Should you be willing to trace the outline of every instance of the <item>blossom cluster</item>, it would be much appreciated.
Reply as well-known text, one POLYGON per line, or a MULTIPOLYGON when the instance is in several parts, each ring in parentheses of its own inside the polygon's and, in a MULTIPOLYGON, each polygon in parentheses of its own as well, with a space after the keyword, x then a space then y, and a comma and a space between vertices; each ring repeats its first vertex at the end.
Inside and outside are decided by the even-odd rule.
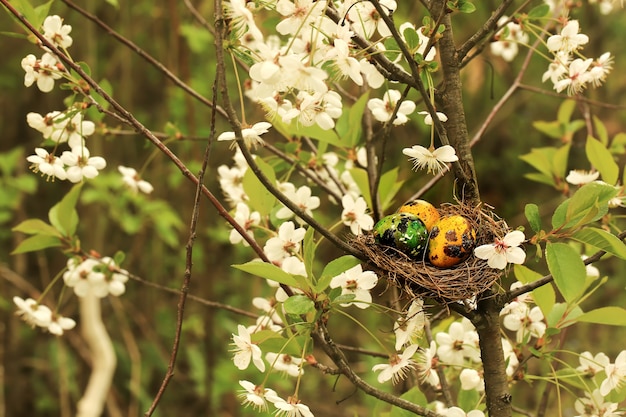
POLYGON ((39 303, 35 300, 31 298, 23 299, 17 296, 12 299, 17 308, 17 315, 21 317, 25 322, 34 327, 40 327, 55 335, 62 335, 65 330, 69 330, 75 327, 76 323, 73 319, 62 316, 54 312, 47 306, 39 303))
MULTIPOLYGON (((330 4, 326 1, 283 0, 256 3, 232 0, 224 3, 235 50, 251 62, 249 70, 250 83, 247 87, 246 96, 264 108, 270 121, 278 120, 287 124, 294 122, 301 126, 317 126, 324 130, 334 129, 336 121, 344 111, 341 95, 331 89, 331 83, 347 79, 357 86, 367 85, 374 90, 384 86, 384 78, 370 54, 356 47, 353 39, 356 35, 371 41, 376 53, 385 53, 385 48, 379 38, 390 38, 391 32, 371 2, 348 1, 330 4), (274 35, 265 36, 255 21, 272 9, 281 18, 275 29, 282 37, 274 35), (337 23, 324 12, 328 7, 336 7, 336 15, 344 17, 337 23)), ((397 126, 407 123, 416 106, 414 102, 406 99, 395 89, 385 89, 382 98, 371 98, 366 105, 375 120, 397 126)), ((399 34, 405 42, 409 35, 420 40, 415 52, 426 62, 435 60, 436 49, 430 45, 431 28, 424 26, 418 28, 407 22, 399 26, 399 34)), ((452 147, 440 158, 431 142, 430 154, 407 154, 415 160, 414 168, 428 167, 429 171, 440 172, 442 164, 457 161, 452 147)), ((243 125, 241 133, 247 146, 253 147, 264 143, 260 136, 267 133, 272 124, 268 122, 260 122, 250 125, 243 125)), ((389 15, 398 7, 394 0, 383 0, 379 4, 389 15)), ((235 132, 223 132, 217 140, 235 140, 235 132)), ((419 112, 425 115, 425 124, 432 124, 432 116, 427 112, 419 112)), ((397 55, 393 62, 400 66, 401 55, 397 55)), ((439 111, 438 118, 445 121, 447 117, 439 111)))

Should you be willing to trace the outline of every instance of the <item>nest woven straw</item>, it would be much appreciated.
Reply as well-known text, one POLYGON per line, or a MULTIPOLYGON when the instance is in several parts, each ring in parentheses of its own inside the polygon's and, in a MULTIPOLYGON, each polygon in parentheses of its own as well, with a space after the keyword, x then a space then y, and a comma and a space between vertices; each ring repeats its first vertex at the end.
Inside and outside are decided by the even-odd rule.
MULTIPOLYGON (((443 303, 465 300, 483 292, 489 288, 500 278, 502 271, 488 267, 487 261, 475 257, 473 251, 466 260, 452 267, 444 269, 435 267, 426 260, 416 260, 409 257, 395 248, 379 245, 375 242, 372 234, 361 235, 352 242, 353 246, 365 253, 373 265, 385 273, 389 282, 403 289, 411 297, 434 298, 443 303)), ((468 219, 476 232, 476 246, 493 243, 496 237, 501 238, 508 232, 508 226, 491 211, 483 208, 483 206, 473 207, 463 203, 457 205, 445 203, 439 209, 442 218, 448 216, 458 214, 468 219)))

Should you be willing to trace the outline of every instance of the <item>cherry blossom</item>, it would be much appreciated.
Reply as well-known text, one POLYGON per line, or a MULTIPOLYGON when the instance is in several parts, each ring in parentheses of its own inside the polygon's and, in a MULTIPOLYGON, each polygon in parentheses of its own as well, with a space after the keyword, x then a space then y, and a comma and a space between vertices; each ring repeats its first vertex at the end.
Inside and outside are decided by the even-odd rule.
POLYGON ((54 87, 54 81, 61 78, 61 73, 58 66, 58 62, 55 56, 47 52, 42 55, 42 58, 38 60, 32 53, 28 55, 21 61, 21 65, 25 72, 24 85, 28 87, 35 83, 41 92, 50 92, 54 87))
POLYGON ((602 396, 606 396, 612 391, 621 387, 626 379, 626 350, 622 350, 618 355, 614 363, 605 364, 604 370, 607 378, 601 383, 600 392, 602 396))
POLYGON ((299 358, 286 354, 280 354, 272 352, 268 352, 265 357, 266 361, 270 364, 275 371, 282 372, 288 375, 293 377, 297 377, 303 373, 302 366, 303 360, 299 358))
POLYGON ((342 215, 342 220, 343 224, 350 227, 351 232, 355 235, 362 234, 363 230, 369 231, 373 228, 374 224, 373 218, 368 214, 366 213, 368 209, 367 204, 362 197, 354 198, 351 194, 346 194, 342 199, 342 204, 343 208, 342 215))
POLYGON ((276 396, 275 391, 268 388, 264 388, 263 386, 259 386, 245 380, 240 380, 239 383, 243 389, 237 396, 242 399, 243 406, 250 406, 257 411, 264 412, 268 410, 267 395, 276 396))
MULTIPOLYGON (((401 98, 401 93, 395 89, 386 91, 382 100, 377 98, 370 99, 367 105, 375 119, 381 122, 389 122, 399 101, 401 98)), ((407 115, 411 114, 416 108, 414 101, 405 100, 400 103, 393 125, 400 125, 405 124, 408 120, 407 115)))
POLYGON ((49 154, 48 151, 42 148, 35 148, 35 155, 31 155, 25 159, 32 164, 30 167, 35 173, 39 172, 48 179, 54 180, 56 178, 63 180, 67 179, 67 175, 62 162, 59 158, 54 155, 49 154))
POLYGON ((150 194, 154 189, 152 185, 148 182, 140 178, 136 170, 133 168, 122 166, 118 166, 118 171, 123 175, 122 181, 132 192, 136 193, 140 191, 146 194, 150 194))
POLYGON ((619 404, 610 402, 606 402, 600 390, 596 389, 590 394, 589 392, 585 392, 585 397, 577 399, 574 404, 575 411, 579 413, 578 417, 620 417, 624 415, 622 411, 618 411, 619 404))
POLYGON ((504 269, 509 263, 520 264, 524 263, 526 255, 522 248, 518 247, 524 242, 525 238, 523 231, 516 230, 508 233, 502 239, 496 238, 494 243, 482 245, 474 249, 474 253, 476 257, 487 260, 489 267, 497 269, 504 269))
MULTIPOLYGON (((264 143, 260 136, 268 132, 270 127, 272 127, 272 124, 268 122, 258 122, 251 126, 247 127, 241 129, 241 135, 245 144, 249 149, 250 147, 254 148, 259 145, 263 145, 264 143)), ((229 132, 224 132, 218 136, 217 141, 233 141, 233 144, 235 144, 236 137, 235 132, 227 131, 229 132)))
POLYGON ((359 264, 332 278, 330 284, 330 288, 342 288, 342 295, 349 294, 354 294, 355 298, 351 302, 340 304, 343 306, 347 306, 351 304, 361 309, 368 308, 372 301, 370 290, 376 286, 378 278, 375 272, 371 271, 363 271, 362 266, 359 264))
POLYGON ((43 25, 43 36, 52 43, 61 48, 68 48, 73 44, 73 39, 69 35, 72 29, 71 25, 64 25, 61 17, 57 15, 53 15, 45 18, 43 25))
POLYGON ((598 171, 573 170, 570 170, 566 178, 567 182, 573 185, 583 185, 594 181, 598 179, 600 174, 598 171))
MULTIPOLYGON (((431 114, 427 111, 420 111, 422 112, 418 112, 418 114, 425 115, 424 119, 424 123, 430 127, 433 123, 433 119, 431 114)), ((448 118, 443 112, 436 112, 437 117, 441 122, 445 122, 449 119, 448 118)))
POLYGON ((86 147, 76 147, 69 151, 64 151, 60 158, 67 167, 66 171, 68 180, 73 183, 81 182, 85 178, 89 179, 94 178, 100 173, 98 172, 106 167, 106 162, 104 158, 100 157, 90 157, 90 153, 86 147))
POLYGON ((447 163, 458 161, 458 157, 454 148, 448 144, 435 149, 428 149, 420 145, 415 145, 410 148, 404 148, 402 152, 413 162, 413 168, 414 170, 427 168, 427 172, 437 175, 449 169, 447 163))
POLYGON ((608 356, 601 352, 594 356, 590 352, 586 351, 580 355, 579 360, 580 365, 575 369, 583 373, 587 376, 592 377, 598 373, 604 370, 605 367, 610 364, 610 360, 608 356))
POLYGON ((279 228, 277 236, 269 239, 264 246, 264 251, 268 258, 273 262, 280 262, 286 258, 298 253, 300 249, 301 242, 304 238, 306 231, 304 228, 295 228, 295 224, 290 221, 282 224, 279 228))
MULTIPOLYGON (((254 238, 254 234, 252 228, 254 226, 258 226, 261 221, 261 216, 259 212, 255 211, 251 211, 248 205, 240 202, 236 206, 236 210, 234 215, 234 219, 246 232, 250 237, 254 238)), ((237 230, 234 229, 230 231, 229 239, 231 244, 243 243, 244 246, 250 246, 237 230)))
POLYGON ((279 416, 290 417, 314 417, 313 413, 310 411, 309 407, 299 401, 296 396, 291 396, 286 400, 285 400, 274 393, 273 395, 269 394, 265 394, 268 401, 272 402, 277 409, 274 416, 281 417, 279 416))
POLYGON ((47 328, 50 324, 52 319, 52 311, 47 306, 40 304, 35 300, 31 298, 23 299, 18 296, 13 297, 13 301, 17 308, 16 314, 29 325, 47 328))
MULTIPOLYGON (((307 215, 311 216, 313 215, 312 210, 317 209, 320 205, 320 199, 316 196, 312 196, 312 191, 310 187, 306 186, 299 187, 296 191, 294 186, 290 186, 284 192, 285 196, 307 215)), ((283 207, 276 212, 276 217, 280 219, 287 219, 293 217, 294 213, 287 207, 283 207)), ((302 221, 298 216, 297 220, 302 223, 302 221)))
POLYGON ((395 348, 397 351, 401 350, 404 345, 409 344, 423 331, 425 325, 426 317, 424 310, 423 299, 415 299, 402 317, 398 318, 394 324, 394 331, 396 339, 395 348))
POLYGON ((262 352, 258 345, 251 342, 250 334, 243 325, 238 325, 238 334, 233 334, 233 344, 235 345, 233 361, 236 367, 241 370, 247 369, 251 361, 259 371, 264 372, 265 370, 265 364, 262 358, 262 352))
POLYGON ((579 33, 580 30, 578 20, 570 20, 562 29, 560 34, 550 36, 547 40, 547 47, 552 52, 563 51, 568 52, 572 52, 578 49, 589 41, 589 36, 579 33))
POLYGON ((415 368, 415 363, 412 358, 417 351, 418 345, 414 344, 407 347, 403 353, 399 354, 393 354, 390 358, 388 364, 377 364, 371 369, 376 372, 381 371, 377 378, 379 383, 383 383, 391 380, 393 384, 395 384, 404 379, 409 371, 415 368))

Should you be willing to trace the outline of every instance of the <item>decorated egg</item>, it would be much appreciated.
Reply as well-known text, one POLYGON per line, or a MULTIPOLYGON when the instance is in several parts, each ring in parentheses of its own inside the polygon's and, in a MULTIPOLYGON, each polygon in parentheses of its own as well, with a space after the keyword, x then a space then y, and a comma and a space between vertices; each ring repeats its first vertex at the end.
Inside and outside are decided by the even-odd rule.
POLYGON ((437 221, 439 221, 440 217, 439 211, 430 203, 424 200, 417 199, 409 202, 405 204, 399 208, 398 213, 409 213, 415 215, 425 224, 426 228, 430 231, 437 221))
POLYGON ((455 265, 466 259, 473 249, 476 243, 476 233, 468 219, 459 215, 452 215, 441 219, 434 225, 430 232, 430 236, 428 252, 428 259, 434 266, 442 268, 447 268, 455 265))
POLYGON ((397 213, 382 218, 374 227, 374 235, 376 242, 382 245, 393 247, 414 258, 421 258, 427 246, 428 240, 428 232, 426 227, 422 221, 415 215, 407 213, 397 213))

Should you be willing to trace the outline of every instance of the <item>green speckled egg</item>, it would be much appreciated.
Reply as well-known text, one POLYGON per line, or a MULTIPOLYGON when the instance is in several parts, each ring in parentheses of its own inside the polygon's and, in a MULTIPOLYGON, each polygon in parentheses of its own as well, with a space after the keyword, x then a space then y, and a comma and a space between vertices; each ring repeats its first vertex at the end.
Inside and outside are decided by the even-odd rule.
POLYGON ((414 258, 421 258, 427 246, 429 234, 425 225, 417 216, 407 213, 397 213, 385 217, 374 225, 374 235, 375 239, 378 244, 395 248, 414 258))

